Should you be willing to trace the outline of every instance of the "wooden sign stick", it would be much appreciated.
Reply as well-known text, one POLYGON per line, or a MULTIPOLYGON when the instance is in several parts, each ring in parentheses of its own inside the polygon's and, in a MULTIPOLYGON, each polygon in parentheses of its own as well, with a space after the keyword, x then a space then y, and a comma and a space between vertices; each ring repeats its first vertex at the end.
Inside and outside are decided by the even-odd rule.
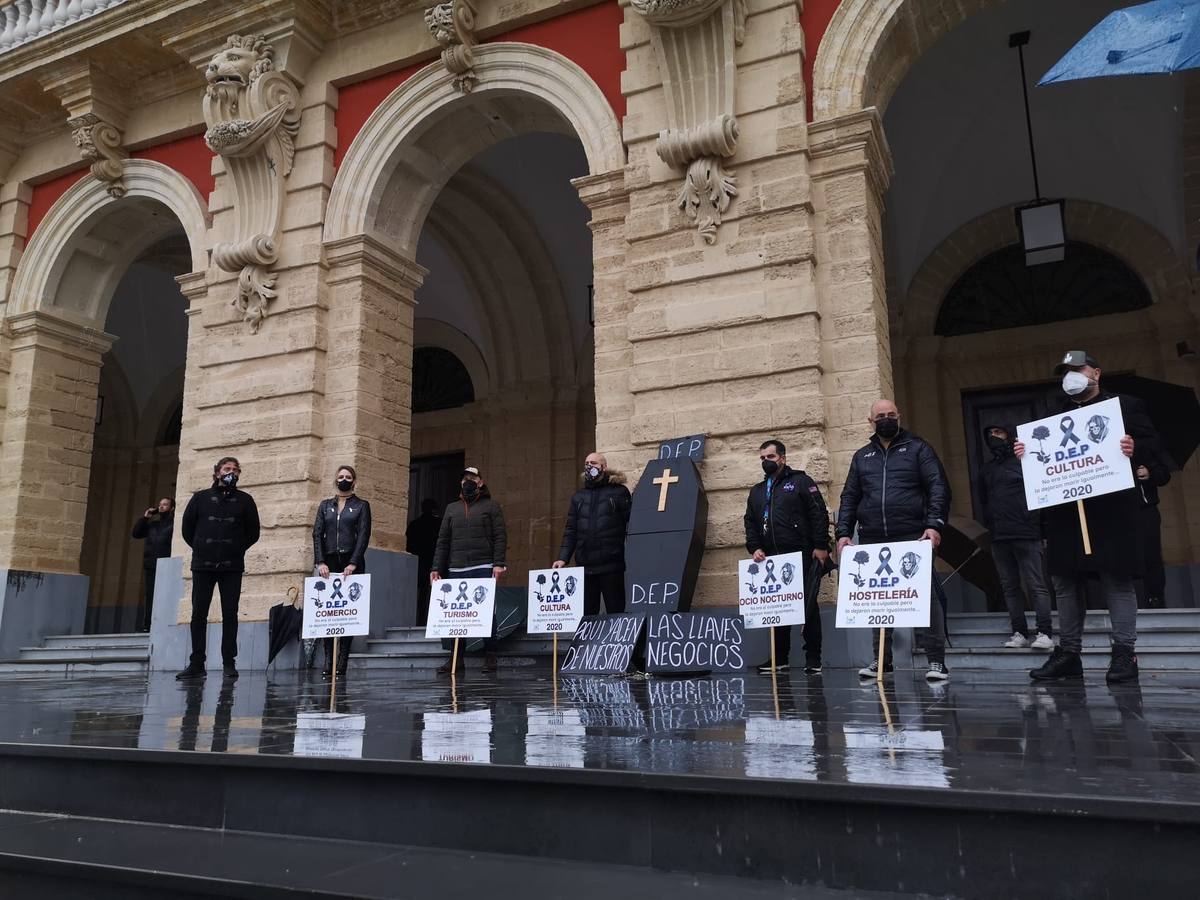
POLYGON ((771 668, 772 683, 775 713, 776 720, 780 720, 780 704, 778 690, 776 664, 775 633, 775 626, 771 626, 769 630, 771 668))
POLYGON ((337 677, 337 667, 339 652, 339 644, 340 638, 336 636, 333 639, 331 674, 330 705, 330 713, 336 713, 335 697, 337 677))
POLYGON ((457 669, 457 663, 459 652, 460 638, 455 637, 454 642, 452 656, 451 676, 452 678, 456 677, 457 669))
POLYGON ((1077 502, 1077 507, 1081 530, 1082 539, 1085 555, 1091 555, 1092 551, 1083 500, 1079 499, 1077 502))
POLYGON ((553 660, 552 667, 553 689, 553 698, 554 708, 557 709, 557 697, 558 693, 557 686, 557 672, 558 666, 557 643, 557 633, 552 634, 553 646, 553 660))
MULTIPOLYGON (((886 696, 882 682, 879 682, 877 685, 889 736, 894 735, 894 726, 886 696)), ((894 760, 896 751, 894 745, 889 745, 889 757, 894 760)))
POLYGON ((882 684, 884 677, 884 668, 885 650, 886 632, 886 628, 880 628, 879 643, 879 652, 877 670, 877 683, 882 684))

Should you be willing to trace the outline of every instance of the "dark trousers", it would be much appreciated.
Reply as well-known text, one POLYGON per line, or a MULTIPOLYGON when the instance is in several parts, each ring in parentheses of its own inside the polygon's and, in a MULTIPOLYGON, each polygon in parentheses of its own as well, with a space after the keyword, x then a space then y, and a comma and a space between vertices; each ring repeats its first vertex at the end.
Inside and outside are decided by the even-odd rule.
POLYGON ((1029 637, 1026 615, 1025 597, 1022 591, 1022 581, 1034 606, 1037 632, 1053 637, 1051 611, 1051 601, 1043 569, 1043 552, 1040 540, 1029 539, 1025 540, 998 540, 992 542, 992 550, 1013 632, 1029 637))
POLYGON ((156 568, 144 568, 144 609, 138 629, 147 632, 151 629, 152 609, 156 576, 156 568))
MULTIPOLYGON (((348 553, 326 555, 325 563, 329 568, 331 576, 338 575, 349 565, 352 554, 348 553)), ((339 639, 338 646, 339 659, 336 661, 340 671, 344 671, 353 640, 352 636, 344 636, 339 639)), ((321 640, 324 648, 325 659, 324 672, 331 672, 334 664, 333 657, 334 638, 325 638, 321 640)), ((355 574, 366 574, 365 562, 362 568, 356 568, 355 574)))
MULTIPOLYGON (((821 665, 822 649, 823 634, 818 599, 820 576, 810 563, 809 574, 805 580, 805 622, 802 628, 806 665, 821 665)), ((771 628, 776 652, 776 664, 781 665, 789 662, 792 639, 792 626, 771 628)))
POLYGON ((588 616, 599 615, 601 598, 603 598, 606 614, 619 614, 625 612, 625 580, 623 571, 598 574, 589 574, 585 575, 584 613, 588 616))
MULTIPOLYGON (((938 573, 935 571, 930 574, 933 594, 930 610, 930 627, 926 629, 914 629, 914 637, 925 650, 929 662, 944 662, 946 633, 945 620, 947 602, 938 573)), ((860 536, 859 543, 868 544, 909 541, 917 540, 922 536, 918 534, 885 538, 860 536)), ((888 628, 886 632, 884 659, 886 667, 892 665, 892 646, 894 629, 888 628)), ((874 659, 878 661, 879 643, 879 629, 874 629, 873 634, 874 659)))
POLYGON ((1138 605, 1143 607, 1153 605, 1162 606, 1165 590, 1165 570, 1162 557, 1161 524, 1161 516, 1157 505, 1145 505, 1138 511, 1141 518, 1140 526, 1145 564, 1145 575, 1135 584, 1138 588, 1138 605))
POLYGON ((203 667, 206 661, 207 621, 213 595, 214 588, 219 589, 222 615, 222 638, 221 649, 223 664, 233 666, 237 655, 238 609, 243 572, 216 572, 193 569, 192 613, 190 629, 192 645, 191 664, 203 667))

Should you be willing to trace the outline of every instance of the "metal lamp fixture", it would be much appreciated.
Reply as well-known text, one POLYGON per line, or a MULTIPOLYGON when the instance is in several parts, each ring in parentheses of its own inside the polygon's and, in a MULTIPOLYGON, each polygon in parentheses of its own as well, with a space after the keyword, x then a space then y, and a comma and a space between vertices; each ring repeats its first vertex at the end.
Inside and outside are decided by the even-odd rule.
POLYGON ((1025 253, 1026 265, 1031 266, 1064 260, 1066 243, 1065 226, 1065 205, 1063 200, 1047 200, 1043 198, 1040 190, 1023 52, 1030 39, 1030 31, 1010 34, 1008 46, 1018 50, 1020 72, 1035 197, 1034 202, 1018 207, 1015 211, 1018 230, 1025 253))

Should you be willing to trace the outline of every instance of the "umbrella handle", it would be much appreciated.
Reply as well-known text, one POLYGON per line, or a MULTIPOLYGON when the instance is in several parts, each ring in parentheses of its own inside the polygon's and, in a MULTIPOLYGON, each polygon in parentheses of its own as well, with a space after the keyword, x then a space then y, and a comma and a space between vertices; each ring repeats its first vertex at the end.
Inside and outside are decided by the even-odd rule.
POLYGON ((300 596, 299 586, 293 585, 287 589, 287 595, 291 603, 294 608, 299 608, 298 603, 300 596))

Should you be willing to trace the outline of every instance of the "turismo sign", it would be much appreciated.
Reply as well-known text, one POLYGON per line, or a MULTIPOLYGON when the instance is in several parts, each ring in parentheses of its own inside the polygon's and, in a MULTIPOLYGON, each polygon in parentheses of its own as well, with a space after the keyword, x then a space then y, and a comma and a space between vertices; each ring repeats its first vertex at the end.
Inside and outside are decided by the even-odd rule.
POLYGON ((758 628, 804 624, 804 570, 806 554, 801 551, 767 557, 762 562, 739 560, 739 607, 747 628, 758 628))
POLYGON ((370 593, 371 575, 364 574, 350 576, 332 575, 327 578, 311 577, 305 579, 305 586, 302 632, 302 639, 331 638, 369 634, 370 593))
POLYGON ((495 578, 465 578, 447 577, 432 583, 426 632, 426 638, 486 638, 492 635, 496 584, 495 578))
POLYGON ((861 628, 928 627, 930 623, 930 604, 933 563, 933 547, 929 540, 918 540, 879 544, 847 545, 841 554, 836 621, 837 628, 861 628))
POLYGON ((1026 447, 1022 464, 1027 506, 1031 511, 1132 488, 1134 484, 1132 467, 1119 446, 1125 431, 1119 400, 1115 398, 1018 426, 1017 437, 1026 447))
POLYGON ((557 634, 574 632, 583 614, 584 567, 563 567, 555 569, 530 570, 528 580, 528 601, 527 632, 531 634, 557 634))

